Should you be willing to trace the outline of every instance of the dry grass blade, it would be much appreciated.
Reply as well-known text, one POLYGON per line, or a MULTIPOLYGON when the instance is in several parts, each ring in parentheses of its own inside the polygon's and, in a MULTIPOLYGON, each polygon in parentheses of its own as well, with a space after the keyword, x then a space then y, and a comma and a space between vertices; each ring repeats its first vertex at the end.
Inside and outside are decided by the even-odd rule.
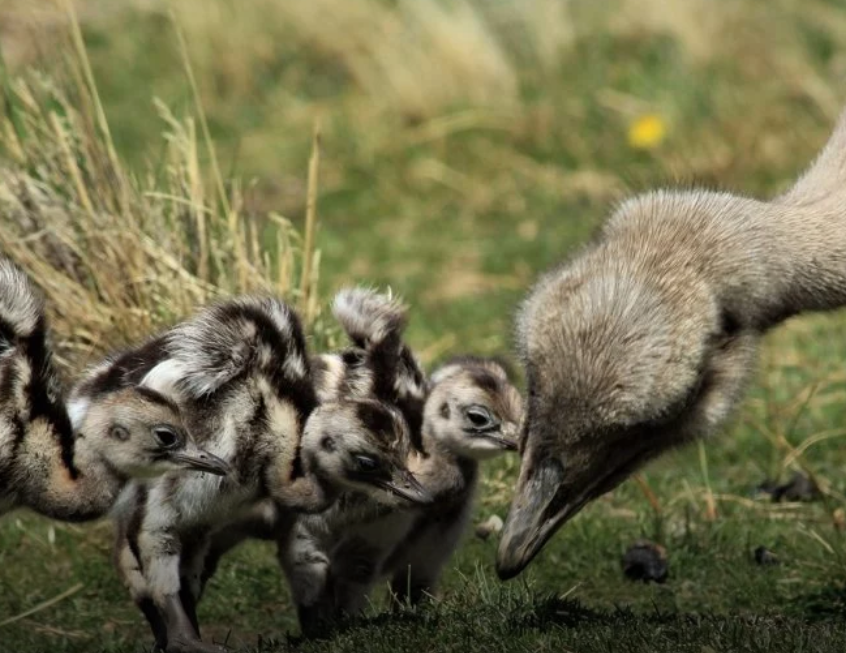
MULTIPOLYGON (((181 33, 177 32, 205 143, 199 142, 192 117, 176 118, 163 103, 156 103, 163 122, 164 160, 159 173, 137 176, 129 171, 116 154, 73 12, 69 23, 76 50, 64 61, 69 74, 59 83, 33 73, 17 80, 4 77, 3 90, 6 110, 0 118, 0 241, 1 252, 21 265, 44 291, 58 339, 58 359, 77 368, 106 351, 146 337, 154 330, 192 313, 197 306, 223 295, 270 291, 286 297, 297 293, 292 281, 299 277, 308 292, 306 322, 317 316, 315 271, 320 259, 313 252, 314 208, 310 208, 310 232, 305 252, 297 251, 301 242, 288 222, 276 216, 246 214, 238 182, 223 183, 181 33), (200 161, 201 149, 209 154, 213 192, 206 191, 207 168, 200 161)), ((317 192, 316 173, 309 187, 310 207, 317 192)))
POLYGON ((16 622, 46 609, 62 601, 83 589, 84 583, 77 583, 77 584, 58 595, 31 608, 22 613, 8 618, 0 622, 0 627, 16 622))
POLYGON ((182 30, 176 17, 171 10, 170 16, 176 34, 183 63, 195 106, 200 122, 212 167, 215 182, 221 203, 227 216, 231 216, 231 210, 214 148, 202 103, 200 99, 199 89, 194 75, 185 39, 182 30))
POLYGON ((708 468, 707 452, 704 443, 700 440, 697 444, 701 471, 705 485, 705 489, 706 511, 705 516, 708 521, 714 521, 717 517, 717 505, 715 496, 712 490, 708 468))
POLYGON ((634 474, 634 479, 656 515, 661 515, 663 511, 660 501, 649 485, 645 477, 642 473, 634 474))

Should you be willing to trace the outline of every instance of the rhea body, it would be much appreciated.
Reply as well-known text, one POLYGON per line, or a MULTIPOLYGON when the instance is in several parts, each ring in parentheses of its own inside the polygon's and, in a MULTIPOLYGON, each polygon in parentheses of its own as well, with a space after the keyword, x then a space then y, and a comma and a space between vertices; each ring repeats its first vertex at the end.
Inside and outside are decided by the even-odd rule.
POLYGON ((502 579, 516 575, 532 560, 549 538, 587 503, 617 486, 639 467, 669 449, 718 430, 744 393, 762 334, 790 316, 806 311, 833 309, 846 303, 846 114, 820 156, 789 192, 767 202, 714 191, 656 191, 627 201, 609 218, 597 240, 567 263, 543 276, 525 299, 517 320, 517 343, 526 371, 528 389, 527 415, 521 439, 522 469, 499 547, 497 566, 502 579))
POLYGON ((156 391, 131 384, 102 395, 83 412, 68 411, 48 340, 44 301, 24 272, 5 258, 0 257, 0 514, 21 506, 55 519, 78 522, 99 518, 109 511, 130 479, 156 476, 187 469, 223 474, 228 470, 224 462, 200 449, 188 434, 177 406, 156 391))
POLYGON ((135 349, 94 370, 75 390, 74 399, 82 405, 113 387, 135 382, 174 398, 201 445, 229 463, 232 471, 225 479, 170 477, 133 485, 118 507, 117 565, 124 581, 152 627, 158 645, 168 651, 211 651, 220 649, 201 641, 195 609, 212 534, 254 510, 256 505, 269 500, 278 507, 279 520, 283 527, 293 510, 320 510, 328 506, 342 487, 352 487, 375 493, 414 492, 416 486, 405 468, 403 452, 391 450, 387 445, 403 438, 404 423, 399 414, 371 401, 337 402, 318 406, 302 329, 297 316, 282 302, 271 298, 243 297, 215 305, 135 349))
POLYGON ((395 591, 405 597, 407 588, 414 587, 409 596, 415 601, 433 589, 441 570, 452 553, 469 516, 477 475, 477 460, 515 448, 521 398, 497 364, 472 358, 460 359, 438 371, 427 384, 418 361, 402 340, 406 309, 388 297, 358 288, 339 293, 334 304, 335 314, 354 345, 343 353, 323 357, 321 389, 325 396, 369 396, 399 406, 412 429, 413 443, 410 453, 409 467, 434 499, 429 506, 382 506, 356 493, 346 493, 324 514, 299 516, 292 536, 279 539, 280 560, 289 580, 303 631, 309 635, 346 614, 359 612, 375 582, 387 575, 396 575, 395 591), (437 550, 429 549, 432 540, 438 540, 437 550))

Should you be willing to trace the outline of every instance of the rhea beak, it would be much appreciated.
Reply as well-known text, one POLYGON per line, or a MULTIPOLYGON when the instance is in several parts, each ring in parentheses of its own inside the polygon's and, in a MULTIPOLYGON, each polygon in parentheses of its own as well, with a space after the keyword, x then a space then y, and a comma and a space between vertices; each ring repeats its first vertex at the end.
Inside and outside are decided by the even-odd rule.
POLYGON ((434 502, 434 498, 430 492, 424 488, 414 476, 406 470, 400 470, 395 472, 391 478, 387 480, 381 480, 377 482, 379 486, 414 504, 430 504, 434 502))
POLYGON ((230 465, 224 460, 200 448, 195 444, 191 442, 187 442, 184 448, 178 451, 170 452, 168 456, 172 462, 187 470, 192 470, 204 472, 222 476, 226 476, 231 470, 230 465))
POLYGON ((524 459, 520 477, 504 527, 498 550, 496 565, 498 575, 503 581, 515 577, 530 563, 561 525, 576 513, 585 503, 585 499, 569 500, 571 494, 564 485, 565 473, 561 463, 555 457, 547 457, 532 465, 528 459, 524 459))

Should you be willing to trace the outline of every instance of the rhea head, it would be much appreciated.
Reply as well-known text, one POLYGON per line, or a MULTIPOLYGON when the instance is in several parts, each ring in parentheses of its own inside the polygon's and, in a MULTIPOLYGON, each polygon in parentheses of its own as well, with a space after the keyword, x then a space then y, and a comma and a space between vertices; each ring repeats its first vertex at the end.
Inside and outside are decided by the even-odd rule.
POLYGON ((595 247, 568 267, 543 277, 525 302, 518 320, 518 344, 526 371, 528 391, 527 409, 520 440, 521 471, 498 551, 497 570, 503 580, 521 573, 551 536, 587 503, 617 486, 642 465, 666 450, 712 430, 724 419, 741 392, 758 334, 724 308, 695 271, 683 267, 661 274, 645 273, 609 247, 595 247))

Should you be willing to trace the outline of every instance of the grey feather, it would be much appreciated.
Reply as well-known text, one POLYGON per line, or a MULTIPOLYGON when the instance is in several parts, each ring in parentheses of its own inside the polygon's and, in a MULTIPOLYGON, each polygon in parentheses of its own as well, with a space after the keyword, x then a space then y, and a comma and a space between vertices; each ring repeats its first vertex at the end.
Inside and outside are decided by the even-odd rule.
POLYGON ((176 326, 164 335, 166 356, 151 369, 144 380, 144 384, 161 389, 171 386, 185 393, 187 397, 200 398, 211 394, 248 371, 272 378, 281 375, 290 384, 304 383, 309 375, 309 367, 302 330, 298 319, 284 302, 275 298, 244 296, 211 306, 191 319, 176 326))
POLYGON ((335 296, 332 307, 333 314, 354 344, 362 348, 377 347, 390 342, 397 343, 406 325, 406 309, 398 299, 363 288, 349 288, 341 291, 335 296))
POLYGON ((44 305, 41 293, 37 291, 28 277, 19 267, 4 257, 0 257, 0 323, 0 339, 5 340, 30 338, 38 330, 43 319, 44 305))

